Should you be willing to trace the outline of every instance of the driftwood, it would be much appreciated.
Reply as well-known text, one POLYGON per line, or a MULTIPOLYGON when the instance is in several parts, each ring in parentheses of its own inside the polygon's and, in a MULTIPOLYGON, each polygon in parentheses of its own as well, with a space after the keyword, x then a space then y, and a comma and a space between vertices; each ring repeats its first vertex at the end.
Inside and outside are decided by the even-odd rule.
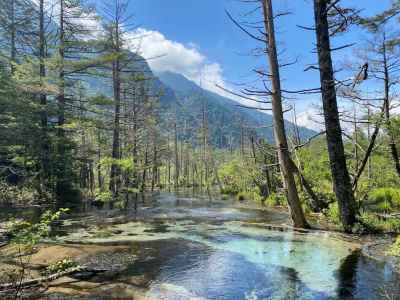
POLYGON ((79 266, 77 267, 71 268, 64 271, 53 274, 50 275, 28 280, 25 280, 19 283, 11 283, 1 284, 0 287, 0 291, 11 290, 15 289, 16 288, 24 288, 39 285, 43 283, 53 281, 62 277, 71 275, 82 272, 88 272, 96 274, 108 271, 104 269, 90 269, 84 266, 79 266))

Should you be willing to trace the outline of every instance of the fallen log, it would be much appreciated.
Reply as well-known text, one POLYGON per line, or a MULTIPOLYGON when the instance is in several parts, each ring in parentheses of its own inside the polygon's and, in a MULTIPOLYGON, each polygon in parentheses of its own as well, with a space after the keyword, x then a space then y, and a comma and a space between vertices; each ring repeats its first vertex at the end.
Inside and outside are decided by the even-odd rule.
POLYGON ((84 266, 79 266, 77 267, 71 268, 61 272, 55 273, 50 275, 28 280, 23 280, 25 281, 15 283, 15 282, 11 283, 1 284, 0 287, 0 291, 9 290, 11 290, 17 288, 24 288, 39 285, 43 283, 53 281, 62 277, 71 275, 83 272, 89 272, 95 274, 102 273, 108 271, 105 269, 91 269, 84 266))

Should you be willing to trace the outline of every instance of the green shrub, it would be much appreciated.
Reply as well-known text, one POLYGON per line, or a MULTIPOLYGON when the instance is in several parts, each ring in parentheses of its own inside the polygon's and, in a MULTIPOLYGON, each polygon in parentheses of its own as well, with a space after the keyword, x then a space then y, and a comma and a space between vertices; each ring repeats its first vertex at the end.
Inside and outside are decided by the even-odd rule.
POLYGON ((286 205, 286 201, 285 197, 281 194, 276 193, 272 193, 266 200, 265 203, 266 205, 271 207, 278 206, 284 206, 286 205))
POLYGON ((247 191, 253 187, 254 187, 254 179, 256 174, 260 172, 254 165, 242 160, 238 158, 235 158, 226 163, 221 165, 218 171, 219 176, 223 186, 224 187, 222 193, 230 195, 236 195, 243 191, 247 191))
POLYGON ((17 185, 10 185, 3 181, 0 181, 0 202, 3 204, 26 204, 33 203, 40 200, 40 196, 36 190, 27 186, 17 185))
POLYGON ((107 203, 112 201, 113 200, 113 196, 111 192, 107 190, 105 191, 101 191, 97 190, 95 196, 95 201, 103 203, 107 203))
POLYGON ((364 207, 368 210, 385 213, 389 213, 400 209, 400 189, 392 188, 380 188, 372 191, 369 195, 368 200, 364 203, 364 207))
POLYGON ((227 195, 237 195, 240 191, 239 186, 235 185, 227 185, 222 188, 221 193, 227 195))
POLYGON ((364 233, 373 233, 394 232, 400 232, 400 220, 396 219, 389 219, 385 220, 380 218, 376 215, 371 213, 362 213, 360 217, 359 218, 360 225, 363 226, 357 231, 360 231, 364 233))
POLYGON ((330 204, 328 210, 326 211, 326 215, 331 222, 337 225, 339 225, 341 224, 340 215, 338 204, 339 203, 335 202, 330 204))
POLYGON ((37 244, 41 240, 48 237, 51 231, 51 224, 55 221, 59 220, 62 214, 68 212, 68 209, 61 209, 57 212, 47 211, 42 214, 38 223, 31 223, 27 221, 23 220, 11 220, 8 226, 7 231, 11 237, 11 241, 16 244, 21 244, 28 245, 32 246, 37 244))
POLYGON ((242 201, 246 200, 255 201, 261 202, 262 198, 259 193, 258 189, 253 189, 255 190, 247 191, 242 191, 237 194, 236 198, 238 201, 242 201))

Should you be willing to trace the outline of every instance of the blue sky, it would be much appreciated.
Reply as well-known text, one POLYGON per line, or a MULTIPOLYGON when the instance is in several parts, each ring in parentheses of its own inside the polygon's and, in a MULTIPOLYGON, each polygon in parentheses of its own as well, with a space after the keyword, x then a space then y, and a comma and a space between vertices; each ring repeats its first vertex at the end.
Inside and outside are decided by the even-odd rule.
MULTIPOLYGON (((203 76, 210 81, 205 84, 207 89, 215 90, 215 82, 230 88, 235 88, 235 83, 251 82, 255 77, 251 69, 265 67, 265 57, 256 58, 250 55, 251 50, 259 45, 235 27, 225 14, 225 9, 229 10, 237 18, 252 7, 234 0, 133 0, 130 10, 135 16, 135 22, 145 36, 143 46, 143 55, 149 57, 159 54, 166 54, 162 59, 151 61, 151 66, 158 71, 170 70, 180 73, 193 80, 198 81, 202 69, 203 76)), ((313 88, 319 85, 317 72, 303 72, 308 63, 316 63, 316 54, 311 52, 314 46, 314 33, 298 28, 297 25, 312 26, 313 22, 312 0, 274 0, 275 12, 284 11, 291 11, 292 15, 281 18, 276 24, 280 50, 286 49, 283 61, 298 58, 298 64, 282 71, 283 86, 287 89, 313 88)), ((364 9, 365 14, 373 14, 389 6, 390 0, 343 0, 344 4, 364 9)), ((342 37, 335 39, 334 46, 362 39, 363 33, 359 30, 355 29, 342 37)), ((315 95, 296 100, 297 111, 305 111, 310 107, 310 103, 319 103, 319 97, 315 95)), ((335 62, 345 58, 351 58, 352 49, 335 53, 335 62)))

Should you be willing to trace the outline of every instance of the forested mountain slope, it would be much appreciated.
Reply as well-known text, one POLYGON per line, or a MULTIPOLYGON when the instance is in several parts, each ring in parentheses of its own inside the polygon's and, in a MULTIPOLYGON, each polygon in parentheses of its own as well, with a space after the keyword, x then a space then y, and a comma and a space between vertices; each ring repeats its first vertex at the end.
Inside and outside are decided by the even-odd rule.
MULTIPOLYGON (((205 105, 206 109, 211 142, 218 147, 227 147, 232 142, 234 147, 238 145, 242 131, 246 135, 256 135, 261 138, 266 138, 268 141, 273 142, 273 136, 272 119, 271 115, 256 110, 239 107, 237 102, 233 100, 203 89, 195 83, 189 80, 182 75, 170 72, 164 72, 156 74, 168 91, 173 90, 177 100, 172 101, 167 97, 161 98, 162 104, 172 110, 174 101, 178 101, 178 116, 182 123, 187 122, 193 128, 200 128, 201 124, 203 105, 205 105)), ((299 130, 301 138, 308 138, 316 133, 311 130, 300 126, 299 130)), ((287 122, 286 127, 289 133, 293 132, 294 124, 287 122)))

